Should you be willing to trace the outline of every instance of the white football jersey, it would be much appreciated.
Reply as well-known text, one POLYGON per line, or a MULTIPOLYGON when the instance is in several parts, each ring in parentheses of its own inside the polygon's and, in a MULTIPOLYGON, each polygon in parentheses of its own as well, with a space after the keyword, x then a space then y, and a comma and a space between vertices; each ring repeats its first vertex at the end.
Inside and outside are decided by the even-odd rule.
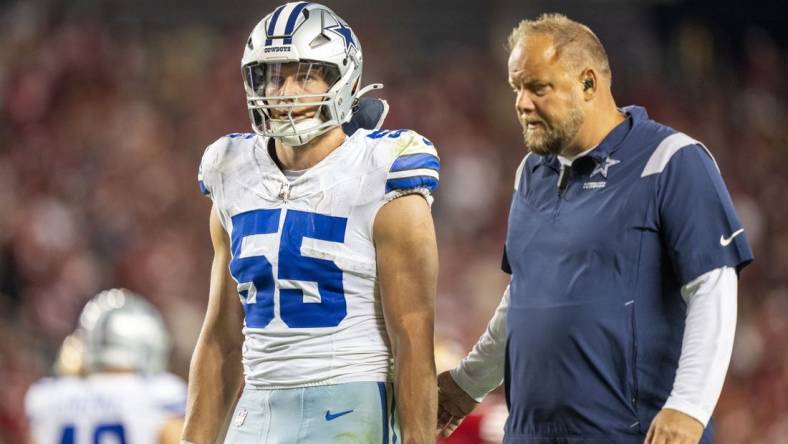
POLYGON ((231 134, 220 139, 208 147, 201 162, 199 181, 201 190, 211 198, 231 241, 230 272, 238 284, 239 295, 245 311, 243 358, 246 383, 259 388, 284 388, 358 381, 386 381, 391 379, 391 355, 377 287, 376 257, 372 230, 376 214, 385 203, 403 194, 420 193, 431 202, 431 194, 438 184, 439 159, 431 142, 412 130, 370 131, 361 129, 357 131, 319 163, 291 181, 279 169, 268 150, 270 139, 253 134, 231 134))
POLYGON ((153 444, 158 443, 161 430, 168 419, 184 414, 186 396, 186 383, 176 376, 169 374, 148 375, 99 373, 83 378, 73 377, 45 378, 32 385, 26 394, 25 407, 30 426, 30 430, 36 444, 153 444))

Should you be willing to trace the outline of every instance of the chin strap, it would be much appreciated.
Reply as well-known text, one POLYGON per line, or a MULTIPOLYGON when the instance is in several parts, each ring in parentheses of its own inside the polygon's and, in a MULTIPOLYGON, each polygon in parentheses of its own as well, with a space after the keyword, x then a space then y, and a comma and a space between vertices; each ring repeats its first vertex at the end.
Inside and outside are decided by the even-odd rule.
POLYGON ((282 133, 290 131, 292 134, 280 136, 271 136, 280 140, 286 145, 293 147, 298 147, 303 145, 324 132, 326 129, 320 130, 319 127, 323 122, 318 116, 296 121, 291 120, 287 121, 271 121, 271 128, 277 132, 282 133), (315 128, 311 131, 305 131, 310 128, 315 128))

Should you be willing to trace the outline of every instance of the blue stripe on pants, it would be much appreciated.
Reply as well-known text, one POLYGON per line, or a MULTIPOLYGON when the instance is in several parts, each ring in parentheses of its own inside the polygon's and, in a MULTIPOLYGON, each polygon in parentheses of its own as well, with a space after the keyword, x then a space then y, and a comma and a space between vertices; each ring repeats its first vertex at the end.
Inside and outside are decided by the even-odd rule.
POLYGON ((393 444, 397 444, 397 438, 395 422, 396 416, 396 398, 395 393, 392 393, 391 422, 392 426, 393 444))
POLYGON ((380 394, 381 402, 381 407, 383 427, 383 444, 388 444, 388 428, 389 430, 388 421, 388 409, 387 394, 386 383, 382 382, 378 382, 378 386, 380 394))

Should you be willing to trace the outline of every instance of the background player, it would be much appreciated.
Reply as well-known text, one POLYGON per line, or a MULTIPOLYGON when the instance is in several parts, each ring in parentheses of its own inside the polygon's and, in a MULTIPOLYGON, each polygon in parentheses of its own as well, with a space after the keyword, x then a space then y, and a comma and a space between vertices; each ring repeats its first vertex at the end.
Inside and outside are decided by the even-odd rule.
POLYGON ((81 315, 77 332, 65 340, 57 367, 68 373, 85 373, 84 377, 69 375, 44 379, 31 386, 26 397, 26 409, 30 424, 30 443, 43 444, 74 444, 119 443, 138 444, 159 443, 164 444, 177 443, 180 435, 186 390, 185 384, 180 378, 165 372, 169 354, 169 337, 162 319, 154 307, 139 296, 123 289, 112 289, 99 294, 87 303, 81 315), (80 355, 84 360, 81 366, 78 362, 80 355))
POLYGON ((192 362, 184 440, 197 443, 214 442, 237 394, 243 362, 245 385, 227 433, 226 442, 390 442, 422 443, 434 440, 436 398, 433 353, 433 303, 436 285, 437 253, 429 202, 438 182, 439 159, 431 142, 413 131, 357 131, 348 138, 342 128, 359 96, 363 60, 359 41, 346 23, 329 9, 316 3, 297 2, 279 6, 256 26, 246 43, 242 66, 252 126, 256 134, 230 134, 207 148, 200 167, 200 187, 213 201, 210 223, 214 254, 208 310, 192 362))

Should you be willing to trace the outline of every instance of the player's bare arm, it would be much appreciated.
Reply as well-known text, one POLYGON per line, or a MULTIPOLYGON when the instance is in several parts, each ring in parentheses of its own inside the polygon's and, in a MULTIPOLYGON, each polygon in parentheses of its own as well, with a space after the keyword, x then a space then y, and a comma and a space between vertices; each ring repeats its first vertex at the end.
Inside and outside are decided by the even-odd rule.
POLYGON ((208 308, 190 366, 187 407, 183 435, 183 439, 198 444, 214 442, 231 410, 242 381, 241 355, 243 315, 242 307, 237 298, 232 280, 228 271, 230 256, 229 240, 220 222, 217 210, 213 207, 210 218, 210 230, 214 253, 214 257, 212 266, 208 308))
POLYGON ((437 282, 437 248, 432 218, 428 203, 419 195, 409 195, 393 200, 380 210, 375 220, 374 231, 381 296, 385 319, 395 361, 395 388, 404 443, 425 443, 433 441, 436 424, 437 394, 434 355, 434 300, 437 282))

